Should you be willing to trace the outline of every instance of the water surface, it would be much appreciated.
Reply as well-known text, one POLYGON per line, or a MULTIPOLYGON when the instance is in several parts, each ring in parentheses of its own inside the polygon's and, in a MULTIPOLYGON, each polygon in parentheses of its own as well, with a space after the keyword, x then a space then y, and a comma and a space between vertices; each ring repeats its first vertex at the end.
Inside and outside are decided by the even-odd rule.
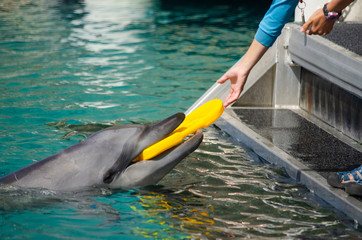
MULTIPOLYGON (((196 4, 192 1, 131 0, 46 1, 42 0, 19 1, 1 0, 0 5, 0 177, 57 152, 82 140, 96 131, 115 124, 150 123, 186 110, 200 96, 244 53, 267 6, 263 1, 200 1, 196 4)), ((0 238, 55 239, 146 239, 222 239, 237 238, 270 239, 331 238, 346 239, 361 238, 361 232, 351 220, 316 197, 302 186, 296 184, 279 168, 262 162, 258 157, 218 129, 210 127, 205 130, 205 138, 200 148, 184 160, 157 185, 139 189, 125 189, 121 190, 97 189, 74 193, 62 193, 46 190, 17 189, 7 186, 0 186, 0 238)))

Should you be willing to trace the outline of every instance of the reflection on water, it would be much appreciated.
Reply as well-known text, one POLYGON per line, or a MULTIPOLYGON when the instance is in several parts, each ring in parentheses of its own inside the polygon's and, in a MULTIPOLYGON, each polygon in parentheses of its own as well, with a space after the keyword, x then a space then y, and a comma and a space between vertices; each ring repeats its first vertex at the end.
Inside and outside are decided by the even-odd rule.
MULTIPOLYGON (((241 145, 212 126, 205 130, 205 139, 198 150, 185 159, 156 186, 128 190, 92 189, 82 192, 63 193, 46 190, 19 189, 1 185, 0 211, 4 222, 2 229, 5 236, 12 236, 20 227, 24 233, 44 236, 56 236, 57 232, 66 232, 74 236, 94 237, 98 238, 120 236, 132 239, 145 238, 166 239, 191 238, 195 239, 236 238, 272 239, 277 238, 323 238, 329 236, 342 238, 361 237, 361 232, 353 228, 354 222, 345 217, 338 216, 334 210, 316 197, 303 186, 297 185, 279 168, 264 163, 250 152, 246 152, 241 145), (43 227, 35 232, 31 231, 32 226, 30 219, 35 219, 41 222, 43 227), (68 228, 74 223, 80 227, 72 230, 68 228), (90 228, 97 228, 97 232, 89 232, 90 228)), ((106 125, 94 125, 70 124, 68 128, 61 128, 67 131, 66 135, 75 130, 82 136, 88 136, 106 125)))
POLYGON ((237 236, 257 238, 316 236, 338 235, 346 229, 335 217, 334 213, 323 208, 324 203, 317 199, 302 186, 294 184, 285 174, 283 170, 267 164, 263 164, 260 160, 251 158, 250 153, 246 153, 237 143, 220 132, 209 128, 203 144, 191 158, 181 163, 172 176, 167 178, 167 185, 171 186, 181 182, 194 185, 188 187, 188 191, 196 196, 202 197, 202 206, 194 205, 198 211, 190 209, 193 213, 186 216, 203 217, 198 212, 205 212, 209 214, 204 218, 207 222, 214 221, 212 225, 207 224, 195 225, 204 228, 204 232, 208 231, 214 236, 221 236, 225 233, 237 236))
POLYGON ((50 98, 52 114, 59 116, 80 114, 78 109, 91 116, 93 121, 112 121, 116 116, 105 109, 116 109, 127 119, 146 121, 157 120, 168 115, 176 109, 185 110, 227 69, 236 61, 251 41, 260 14, 255 7, 248 9, 243 5, 231 6, 220 4, 210 5, 206 13, 203 6, 178 5, 174 7, 164 2, 148 0, 98 1, 93 0, 83 1, 50 1, 34 0, 27 3, 19 0, 12 3, 0 20, 2 32, 1 41, 1 50, 5 61, 1 61, 2 83, 6 90, 4 96, 12 106, 19 107, 14 102, 30 107, 44 107, 45 103, 44 95, 50 98), (147 107, 151 104, 158 110, 151 110, 147 107), (157 91, 149 91, 150 87, 157 91), (61 111, 67 109, 66 113, 61 111))
MULTIPOLYGON (((250 43, 258 23, 267 5, 264 1, 248 2, 232 0, 195 1, 137 0, 74 1, 70 0, 47 1, 43 0, 2 0, 0 4, 0 170, 1 176, 59 151, 106 127, 116 124, 153 122, 187 109, 227 69, 232 66, 250 43)), ((205 130, 205 138, 199 149, 184 160, 156 186, 116 191, 97 189, 74 193, 61 193, 44 190, 18 189, 0 185, 0 238, 57 239, 111 239, 147 239, 213 239, 244 238, 264 239, 321 238, 362 238, 359 229, 355 229, 353 222, 322 202, 302 186, 294 184, 285 174, 283 170, 264 163, 250 152, 217 129, 210 127, 205 130)))

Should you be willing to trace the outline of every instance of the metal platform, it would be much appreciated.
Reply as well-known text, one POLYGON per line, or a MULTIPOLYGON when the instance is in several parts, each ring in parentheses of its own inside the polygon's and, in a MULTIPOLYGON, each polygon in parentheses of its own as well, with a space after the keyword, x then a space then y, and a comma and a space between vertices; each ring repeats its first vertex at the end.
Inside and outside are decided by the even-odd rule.
MULTIPOLYGON (((362 204, 361 199, 350 196, 342 190, 331 187, 326 180, 328 172, 349 171, 362 164, 362 56, 358 53, 361 49, 360 39, 361 35, 356 34, 361 29, 362 23, 352 25, 336 25, 334 34, 327 37, 305 35, 299 31, 301 25, 293 24, 287 24, 278 40, 266 53, 250 73, 242 94, 232 107, 227 108, 216 124, 221 129, 251 148, 255 153, 268 162, 284 167, 291 178, 304 185, 318 196, 362 225, 362 204)), ((187 114, 200 105, 212 99, 218 98, 224 100, 230 90, 230 82, 221 85, 216 83, 196 102, 188 109, 187 114)))
POLYGON ((288 154, 298 159, 309 168, 316 171, 322 175, 328 172, 347 171, 353 169, 361 164, 362 157, 361 146, 354 142, 346 143, 346 140, 342 141, 335 137, 294 111, 287 109, 239 108, 232 109, 242 122, 254 131, 288 154))

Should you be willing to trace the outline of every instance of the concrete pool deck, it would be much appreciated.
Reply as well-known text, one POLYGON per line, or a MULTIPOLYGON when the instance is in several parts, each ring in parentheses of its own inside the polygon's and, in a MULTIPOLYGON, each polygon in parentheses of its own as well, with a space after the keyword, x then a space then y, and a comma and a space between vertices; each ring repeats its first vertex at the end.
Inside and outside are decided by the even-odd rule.
MULTIPOLYGON (((307 36, 299 32, 300 24, 287 24, 278 40, 267 52, 251 72, 243 92, 238 101, 228 108, 215 124, 227 133, 249 147, 261 158, 270 163, 283 167, 289 175, 297 183, 304 184, 309 190, 334 207, 356 221, 357 224, 362 225, 362 198, 350 196, 342 189, 332 188, 325 179, 329 172, 345 171, 350 170, 362 164, 362 74, 361 37, 358 33, 362 31, 362 23, 344 24, 337 24, 333 35, 328 37, 314 36, 307 36)), ((230 83, 213 85, 186 113, 191 111, 201 104, 215 98, 224 100, 230 88, 230 83)))

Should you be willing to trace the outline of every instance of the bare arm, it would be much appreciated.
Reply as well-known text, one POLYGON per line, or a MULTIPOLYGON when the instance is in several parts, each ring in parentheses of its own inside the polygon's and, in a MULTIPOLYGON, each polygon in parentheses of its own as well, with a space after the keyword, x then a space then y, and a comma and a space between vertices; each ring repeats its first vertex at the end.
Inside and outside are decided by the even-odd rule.
POLYGON ((328 11, 339 12, 340 12, 354 1, 355 0, 332 0, 332 1, 328 3, 327 8, 328 11))
MULTIPOLYGON (((325 35, 331 32, 333 28, 335 22, 333 21, 327 20, 324 14, 322 9, 317 9, 308 20, 302 27, 300 31, 305 32, 310 35, 313 34, 325 35)), ((327 10, 330 12, 340 12, 355 0, 331 0, 327 5, 327 10)))
POLYGON ((228 71, 216 82, 223 83, 230 79, 231 84, 231 88, 224 104, 225 108, 238 99, 243 89, 248 76, 251 70, 264 54, 270 46, 272 46, 274 42, 279 35, 286 22, 288 22, 293 14, 296 6, 298 4, 298 0, 273 0, 272 4, 260 23, 253 41, 248 50, 239 64, 228 71))

